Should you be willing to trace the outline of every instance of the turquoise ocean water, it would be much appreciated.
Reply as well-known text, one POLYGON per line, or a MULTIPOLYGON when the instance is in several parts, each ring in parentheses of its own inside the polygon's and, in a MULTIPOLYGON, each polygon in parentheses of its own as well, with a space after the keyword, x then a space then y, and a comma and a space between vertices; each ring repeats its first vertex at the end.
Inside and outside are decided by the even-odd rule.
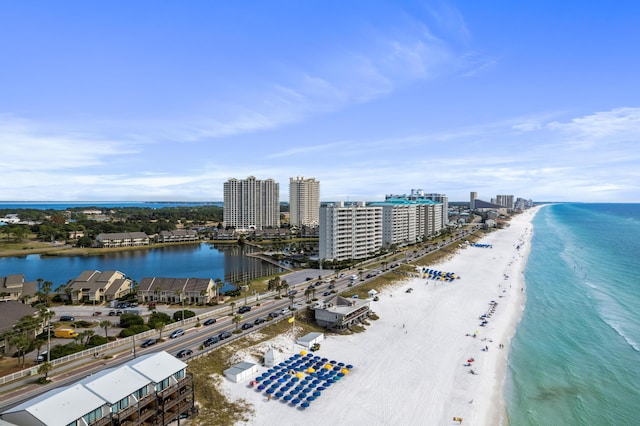
POLYGON ((543 207, 533 220, 534 234, 525 273, 527 292, 526 308, 512 343, 505 389, 506 402, 511 425, 640 425, 640 273, 640 204, 556 204, 543 207))

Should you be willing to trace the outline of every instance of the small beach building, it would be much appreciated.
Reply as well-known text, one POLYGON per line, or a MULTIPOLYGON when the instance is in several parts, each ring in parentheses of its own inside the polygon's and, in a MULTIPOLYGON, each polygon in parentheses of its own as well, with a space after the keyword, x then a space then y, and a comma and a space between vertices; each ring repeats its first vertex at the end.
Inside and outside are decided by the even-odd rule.
POLYGON ((243 381, 254 375, 258 372, 258 368, 256 364, 247 362, 242 362, 235 365, 224 371, 225 377, 235 383, 243 381))
POLYGON ((311 348, 313 344, 320 343, 323 339, 324 341, 324 334, 322 333, 316 332, 312 332, 302 337, 296 341, 296 343, 307 348, 311 348))
POLYGON ((272 367, 280 363, 281 361, 281 356, 280 352, 277 351, 272 348, 271 348, 265 353, 264 358, 264 365, 267 367, 272 367))
POLYGON ((372 289, 367 292, 367 293, 369 297, 373 299, 378 293, 375 289, 372 289))

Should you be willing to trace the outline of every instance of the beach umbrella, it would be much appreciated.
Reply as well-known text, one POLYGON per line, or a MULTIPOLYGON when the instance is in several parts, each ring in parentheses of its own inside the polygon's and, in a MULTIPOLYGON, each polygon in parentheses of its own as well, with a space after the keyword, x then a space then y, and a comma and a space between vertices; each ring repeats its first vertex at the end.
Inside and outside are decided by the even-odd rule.
POLYGON ((255 378, 255 381, 259 382, 263 380, 265 378, 261 376, 259 376, 255 378))
POLYGON ((266 372, 264 373, 263 373, 260 375, 264 378, 267 378, 270 374, 266 372))
POLYGON ((339 362, 337 365, 341 367, 343 367, 346 365, 342 362, 339 362))
POLYGON ((315 397, 314 396, 310 396, 305 399, 309 402, 311 402, 315 400, 315 397))
POLYGON ((325 387, 321 386, 317 388, 317 391, 320 392, 325 390, 325 387))
POLYGON ((347 369, 351 369, 354 367, 351 365, 347 365, 346 367, 347 369))
POLYGON ((282 398, 286 401, 290 401, 292 398, 292 396, 290 395, 286 395, 282 398))
POLYGON ((292 400, 291 403, 291 404, 295 405, 299 403, 300 403, 300 399, 296 398, 292 400))
POLYGON ((345 368, 344 367, 341 371, 341 374, 345 375, 349 373, 349 370, 345 368))
POLYGON ((310 404, 308 403, 310 402, 303 402, 301 405, 302 408, 308 408, 310 404))
POLYGON ((277 392, 276 391, 275 396, 278 398, 284 397, 282 396, 284 395, 283 392, 279 392, 281 391, 277 392))
POLYGON ((314 397, 318 397, 321 396, 321 392, 318 390, 314 392, 313 395, 314 397))
POLYGON ((326 363, 328 360, 328 358, 323 358, 322 357, 321 362, 326 363))
POLYGON ((257 386, 257 390, 260 391, 264 390, 266 386, 262 384, 261 384, 257 386))
POLYGON ((295 375, 298 379, 302 379, 304 376, 305 375, 301 372, 299 372, 295 375))
POLYGON ((290 393, 292 395, 297 395, 300 391, 300 390, 296 388, 296 389, 291 390, 290 393))
POLYGON ((306 351, 302 350, 299 354, 302 356, 306 355, 307 353, 306 351))
POLYGON ((272 388, 266 390, 267 395, 268 394, 273 394, 275 392, 274 389, 270 389, 272 388))
POLYGON ((334 367, 330 364, 327 364, 323 367, 328 370, 329 370, 333 368, 334 367))

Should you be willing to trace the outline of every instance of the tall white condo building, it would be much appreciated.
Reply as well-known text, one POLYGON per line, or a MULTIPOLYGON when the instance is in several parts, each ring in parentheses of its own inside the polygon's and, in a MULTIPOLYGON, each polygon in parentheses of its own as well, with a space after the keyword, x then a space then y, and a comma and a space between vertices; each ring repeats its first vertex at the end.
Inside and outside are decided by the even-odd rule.
POLYGON ((320 182, 312 178, 296 177, 296 178, 290 178, 289 193, 290 225, 299 227, 302 226, 317 227, 319 223, 320 197, 320 182))
POLYGON ((259 180, 250 175, 246 180, 231 178, 224 184, 224 201, 223 214, 225 226, 234 228, 238 230, 244 230, 268 228, 276 228, 280 226, 279 186, 273 179, 259 180))

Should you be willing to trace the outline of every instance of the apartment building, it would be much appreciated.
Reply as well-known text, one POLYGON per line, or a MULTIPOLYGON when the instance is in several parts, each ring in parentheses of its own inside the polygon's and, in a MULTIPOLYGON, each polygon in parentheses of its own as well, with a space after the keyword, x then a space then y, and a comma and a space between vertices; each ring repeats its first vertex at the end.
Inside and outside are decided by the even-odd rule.
POLYGON ((508 209, 513 209, 514 207, 514 195, 497 195, 495 200, 495 204, 497 204, 508 209))
POLYGON ((382 207, 368 206, 363 202, 356 203, 348 206, 343 202, 339 202, 320 207, 320 228, 319 257, 325 259, 341 260, 365 258, 371 254, 379 251, 382 247, 382 234, 383 212, 382 207))
POLYGON ((388 195, 384 202, 373 203, 372 206, 380 206, 383 210, 383 244, 386 248, 392 245, 402 246, 414 243, 420 241, 425 237, 429 237, 435 235, 443 229, 442 216, 443 205, 427 198, 419 198, 412 201, 406 197, 402 198, 392 198, 388 195))
POLYGON ((289 202, 290 222, 291 226, 302 227, 302 226, 315 227, 319 226, 320 192, 320 182, 312 178, 297 177, 295 179, 290 177, 289 192, 289 202))
POLYGON ((224 185, 224 201, 223 214, 225 226, 244 231, 269 227, 280 227, 279 184, 272 179, 259 180, 251 176, 244 180, 230 178, 224 185))
POLYGON ((0 413, 0 423, 5 422, 18 426, 45 425, 87 426, 120 425, 167 425, 184 416, 189 416, 194 413, 194 400, 193 377, 185 371, 188 365, 166 352, 157 352, 136 358, 118 367, 103 370, 73 384, 53 389, 6 411, 0 413))
POLYGON ((89 302, 99 302, 111 301, 122 297, 131 292, 132 286, 132 281, 119 271, 107 271, 103 272, 96 270, 85 270, 78 277, 74 279, 66 286, 69 296, 74 303, 89 302))
POLYGON ((395 199, 391 199, 384 202, 374 203, 371 206, 381 207, 383 220, 382 231, 382 240, 383 246, 388 248, 392 245, 403 246, 414 243, 422 238, 418 234, 418 204, 409 200, 395 199))

